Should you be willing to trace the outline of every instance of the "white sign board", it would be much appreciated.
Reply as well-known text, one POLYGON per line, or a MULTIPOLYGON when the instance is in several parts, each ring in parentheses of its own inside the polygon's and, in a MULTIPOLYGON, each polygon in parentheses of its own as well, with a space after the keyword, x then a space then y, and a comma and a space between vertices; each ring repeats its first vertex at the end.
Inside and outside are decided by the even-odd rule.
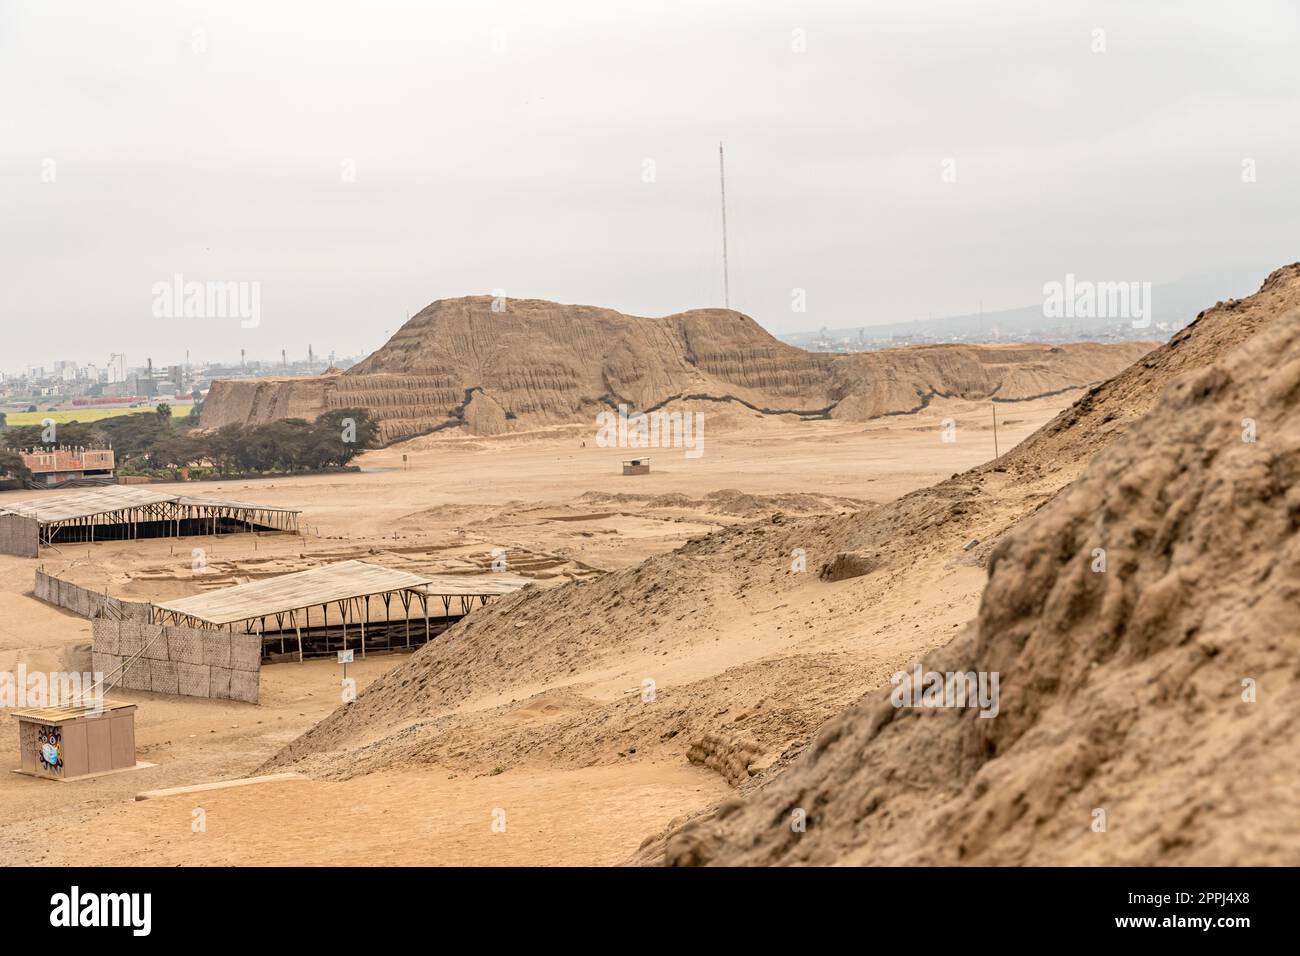
POLYGON ((354 662, 353 661, 354 650, 341 650, 337 652, 337 662, 340 664, 346 664, 354 662))

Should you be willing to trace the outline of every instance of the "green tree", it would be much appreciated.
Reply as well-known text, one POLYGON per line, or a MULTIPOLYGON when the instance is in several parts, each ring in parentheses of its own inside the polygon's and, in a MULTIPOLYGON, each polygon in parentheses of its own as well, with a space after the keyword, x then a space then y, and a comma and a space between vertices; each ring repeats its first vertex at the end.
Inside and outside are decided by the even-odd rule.
POLYGON ((0 449, 0 477, 5 476, 25 480, 30 478, 31 474, 20 454, 6 449, 0 449))
POLYGON ((206 447, 208 459, 218 471, 224 474, 230 474, 238 470, 238 459, 237 450, 242 442, 242 425, 230 424, 205 435, 203 439, 206 447))
POLYGON ((349 408, 329 411, 317 418, 313 428, 313 458, 317 463, 313 467, 341 466, 348 463, 365 449, 373 446, 378 436, 378 427, 365 408, 349 408))
MULTIPOLYGON (((343 466, 375 442, 379 429, 365 409, 332 410, 313 421, 290 419, 250 426, 232 424, 213 431, 200 431, 188 417, 178 426, 160 403, 155 413, 145 412, 113 417, 91 424, 72 422, 57 427, 57 443, 65 445, 112 446, 119 467, 128 470, 132 464, 153 469, 180 468, 207 462, 221 475, 309 471, 343 466)), ((5 431, 6 444, 19 448, 45 445, 42 426, 11 427, 5 431)))
POLYGON ((90 446, 103 442, 103 436, 96 425, 73 421, 55 426, 55 442, 45 442, 44 425, 12 426, 6 430, 6 445, 10 447, 29 448, 44 445, 58 444, 76 446, 90 446))
POLYGON ((148 455, 149 462, 153 467, 166 468, 182 468, 194 465, 208 458, 209 454, 207 444, 201 437, 185 434, 173 434, 161 438, 151 446, 148 455))
MULTIPOLYGON (((118 463, 125 463, 141 456, 147 456, 153 445, 172 432, 170 421, 150 412, 141 412, 135 414, 119 416, 102 420, 96 424, 100 433, 100 441, 113 445, 118 463)), ((60 440, 63 440, 63 429, 60 429, 60 440)))

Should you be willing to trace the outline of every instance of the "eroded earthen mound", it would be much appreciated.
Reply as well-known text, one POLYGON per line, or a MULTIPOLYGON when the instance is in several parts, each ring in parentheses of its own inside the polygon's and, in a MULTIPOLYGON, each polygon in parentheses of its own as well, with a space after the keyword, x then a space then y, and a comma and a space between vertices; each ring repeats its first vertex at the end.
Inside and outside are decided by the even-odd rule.
POLYGON ((918 410, 938 395, 1017 401, 1089 385, 1119 371, 1152 346, 1148 343, 984 346, 928 346, 846 355, 807 352, 777 340, 746 315, 723 309, 700 309, 660 318, 630 316, 606 309, 521 299, 500 303, 488 296, 438 300, 410 319, 382 348, 345 373, 311 378, 214 382, 204 408, 204 427, 265 422, 287 417, 312 418, 329 409, 364 407, 377 419, 385 443, 450 427, 485 436, 555 424, 594 422, 596 414, 622 403, 631 411, 652 411, 678 401, 716 401, 766 414, 857 420, 918 410))

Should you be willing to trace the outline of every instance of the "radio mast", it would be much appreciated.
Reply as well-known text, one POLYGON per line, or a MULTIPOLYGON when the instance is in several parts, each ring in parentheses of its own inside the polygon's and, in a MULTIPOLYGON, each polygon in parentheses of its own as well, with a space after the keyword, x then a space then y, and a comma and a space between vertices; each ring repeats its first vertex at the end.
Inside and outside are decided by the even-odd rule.
POLYGON ((723 145, 720 141, 719 146, 720 180, 721 192, 722 232, 722 241, 724 284, 724 307, 729 309, 729 289, 726 218, 725 181, 725 167, 723 145))

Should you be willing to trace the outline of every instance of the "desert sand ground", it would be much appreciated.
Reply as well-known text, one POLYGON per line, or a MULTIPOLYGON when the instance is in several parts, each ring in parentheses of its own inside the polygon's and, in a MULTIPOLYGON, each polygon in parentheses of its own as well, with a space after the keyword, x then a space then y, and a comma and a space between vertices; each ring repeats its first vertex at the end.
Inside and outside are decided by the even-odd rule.
MULTIPOLYGON (((809 576, 805 592, 774 605, 760 594, 718 617, 726 623, 688 653, 632 645, 560 678, 489 683, 454 708, 460 732, 469 745, 451 767, 429 762, 339 779, 302 779, 135 802, 138 791, 245 777, 339 705, 339 667, 329 660, 263 666, 260 704, 249 705, 113 690, 110 698, 136 703, 138 758, 155 766, 65 784, 0 773, 0 840, 8 864, 602 864, 622 861, 669 821, 713 805, 733 788, 721 774, 679 758, 575 766, 573 761, 509 761, 509 741, 546 734, 551 722, 580 704, 621 699, 652 663, 659 683, 687 695, 697 683, 736 668, 737 682, 772 680, 788 662, 851 659, 867 685, 941 642, 975 613, 985 573, 973 562, 932 567, 877 599, 870 631, 843 615, 850 593, 809 576), (194 809, 206 812, 206 832, 191 830, 194 809), (506 810, 505 833, 492 829, 497 809, 506 810)), ((690 460, 679 449, 652 450, 653 474, 622 478, 618 462, 632 453, 597 447, 590 430, 569 427, 502 438, 424 437, 363 455, 359 474, 203 485, 202 492, 303 508, 303 537, 267 535, 78 546, 33 561, 0 556, 0 671, 88 669, 89 623, 32 597, 32 571, 38 565, 123 598, 161 599, 347 557, 429 569, 486 567, 493 547, 505 548, 511 568, 549 587, 627 567, 720 528, 785 512, 835 514, 890 500, 994 457, 991 405, 938 399, 922 412, 859 423, 807 422, 711 410, 704 456, 690 460), (207 551, 207 577, 191 571, 193 547, 207 551), (955 442, 940 440, 945 417, 956 421, 955 442)), ((1004 452, 1082 394, 1072 391, 1046 398, 998 405, 998 443, 1004 452)), ((373 655, 348 670, 362 688, 403 658, 373 655)), ((829 686, 812 713, 828 717, 864 687, 829 686)), ((11 721, 5 752, 16 766, 17 733, 11 721)), ((0 494, 0 503, 35 493, 0 494)))

